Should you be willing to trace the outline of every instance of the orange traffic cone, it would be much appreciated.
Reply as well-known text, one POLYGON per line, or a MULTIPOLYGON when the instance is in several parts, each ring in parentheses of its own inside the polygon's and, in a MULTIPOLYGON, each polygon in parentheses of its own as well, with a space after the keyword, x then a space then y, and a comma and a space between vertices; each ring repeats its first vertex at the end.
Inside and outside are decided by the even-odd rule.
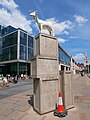
POLYGON ((60 92, 59 91, 58 98, 59 96, 58 107, 57 106, 55 112, 54 110, 54 115, 60 117, 65 117, 67 114, 67 110, 64 108, 62 100, 62 93, 60 92))
POLYGON ((59 97, 58 108, 57 107, 58 112, 64 112, 64 108, 62 100, 62 95, 60 91, 58 97, 59 97))

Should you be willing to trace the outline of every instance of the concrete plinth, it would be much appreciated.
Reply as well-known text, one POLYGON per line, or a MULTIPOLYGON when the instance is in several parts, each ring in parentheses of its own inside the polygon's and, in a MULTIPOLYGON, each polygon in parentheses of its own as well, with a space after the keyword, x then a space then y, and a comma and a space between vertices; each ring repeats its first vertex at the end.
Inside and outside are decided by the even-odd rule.
POLYGON ((74 107, 74 100, 72 86, 72 72, 70 71, 61 71, 59 72, 60 78, 60 91, 62 92, 63 100, 64 105, 66 109, 70 109, 70 108, 74 107))
POLYGON ((49 79, 53 79, 57 78, 58 79, 59 72, 58 71, 58 64, 59 66, 58 58, 52 57, 45 57, 37 55, 38 56, 36 56, 32 59, 31 66, 31 77, 34 78, 41 78, 45 79, 43 78, 47 79, 45 78, 49 79))
POLYGON ((41 114, 43 114, 54 110, 55 108, 55 104, 57 103, 58 97, 58 86, 59 70, 58 65, 59 67, 58 54, 58 42, 56 38, 52 36, 43 34, 39 34, 39 35, 35 37, 35 49, 34 56, 31 61, 31 76, 34 80, 33 84, 34 92, 34 109, 41 114))
POLYGON ((57 103, 58 97, 58 91, 57 93, 58 89, 58 79, 45 80, 44 78, 44 80, 40 78, 41 79, 34 79, 34 108, 38 113, 43 114, 49 112, 53 110, 55 110, 55 103, 57 103))
POLYGON ((34 49, 35 47, 34 56, 36 55, 39 55, 47 57, 58 57, 58 42, 56 37, 44 34, 40 34, 35 37, 35 42, 34 49))

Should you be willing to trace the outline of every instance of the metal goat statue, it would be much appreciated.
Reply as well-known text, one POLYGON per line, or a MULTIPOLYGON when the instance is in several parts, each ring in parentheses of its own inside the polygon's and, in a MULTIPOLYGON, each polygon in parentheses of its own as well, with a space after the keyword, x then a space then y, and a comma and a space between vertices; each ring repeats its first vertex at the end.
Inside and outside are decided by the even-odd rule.
POLYGON ((38 15, 36 11, 35 11, 31 13, 30 12, 30 17, 31 15, 36 22, 39 28, 40 32, 41 33, 42 33, 42 29, 47 29, 50 35, 53 35, 53 31, 51 25, 52 27, 52 23, 50 22, 44 21, 38 18, 38 15))

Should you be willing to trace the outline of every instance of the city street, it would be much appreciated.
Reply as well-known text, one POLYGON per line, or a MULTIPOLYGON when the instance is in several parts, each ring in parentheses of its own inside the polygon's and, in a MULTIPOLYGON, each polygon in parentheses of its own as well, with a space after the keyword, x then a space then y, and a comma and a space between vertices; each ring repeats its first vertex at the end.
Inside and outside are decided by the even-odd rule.
POLYGON ((80 118, 80 120, 90 120, 90 78, 86 75, 82 77, 80 76, 82 75, 75 75, 73 78, 73 84, 72 82, 73 87, 72 85, 73 89, 74 95, 74 104, 76 108, 77 106, 79 114, 80 118))
POLYGON ((59 119, 66 120, 90 120, 90 78, 86 77, 88 76, 86 75, 82 77, 81 76, 80 74, 77 75, 73 75, 72 84, 72 88, 74 95, 74 108, 69 110, 68 111, 68 115, 66 117, 62 118, 55 117, 52 112, 42 115, 41 115, 34 111, 33 106, 32 107, 33 103, 32 94, 33 96, 32 82, 28 80, 26 81, 19 81, 19 83, 17 84, 10 84, 10 87, 5 88, 1 89, 0 90, 0 94, 1 98, 0 103, 0 120, 34 120, 61 120, 59 119), (10 92, 12 93, 9 93, 10 92), (7 97, 8 96, 10 97, 7 97))
POLYGON ((11 83, 9 83, 9 87, 4 87, 0 88, 0 99, 1 99, 14 95, 18 94, 22 92, 27 91, 31 89, 32 89, 33 85, 32 84, 32 79, 23 80, 19 79, 17 84, 11 83))

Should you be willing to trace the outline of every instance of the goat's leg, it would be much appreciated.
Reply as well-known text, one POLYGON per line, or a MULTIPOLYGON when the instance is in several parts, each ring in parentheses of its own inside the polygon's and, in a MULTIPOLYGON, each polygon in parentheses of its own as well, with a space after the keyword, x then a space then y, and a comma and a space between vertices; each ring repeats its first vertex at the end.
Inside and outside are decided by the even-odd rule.
POLYGON ((42 30, 43 28, 42 24, 40 24, 40 33, 42 33, 42 30))

